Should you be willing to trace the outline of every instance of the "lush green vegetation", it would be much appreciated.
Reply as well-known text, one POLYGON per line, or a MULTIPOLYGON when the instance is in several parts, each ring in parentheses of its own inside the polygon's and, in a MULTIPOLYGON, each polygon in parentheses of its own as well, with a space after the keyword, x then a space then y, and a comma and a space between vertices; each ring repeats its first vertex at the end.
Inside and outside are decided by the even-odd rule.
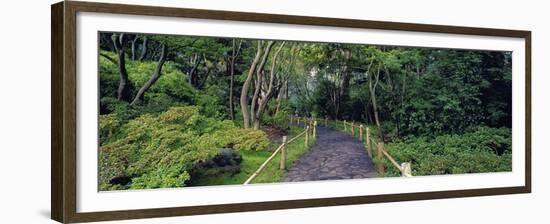
MULTIPOLYGON (((435 137, 413 137, 407 138, 388 144, 386 148, 392 156, 398 161, 411 161, 414 175, 424 175, 455 174, 512 171, 511 137, 510 129, 500 128, 475 127, 468 130, 461 135, 453 134, 440 135, 435 137)), ((401 173, 385 159, 386 176, 400 176, 401 173)))
MULTIPOLYGON (((413 175, 509 171, 511 167, 511 52, 415 48, 381 46, 197 37, 113 33, 103 32, 100 36, 99 68, 100 84, 100 164, 99 171, 101 190, 157 188, 223 184, 241 184, 264 161, 278 145, 283 135, 294 136, 300 129, 288 125, 290 115, 352 121, 372 126, 372 135, 385 142, 388 150, 398 161, 413 161, 413 175)), ((255 181, 259 183, 276 182, 284 175, 284 171, 278 170, 274 162, 255 181)), ((299 138, 289 149, 289 165, 307 150, 299 138)), ((386 175, 395 175, 396 171, 390 168, 386 175)))
MULTIPOLYGON (((241 154, 244 162, 241 163, 240 172, 236 174, 225 173, 225 174, 214 176, 205 175, 198 178, 196 182, 192 182, 191 185, 201 186, 216 185, 241 184, 245 182, 273 152, 280 144, 277 142, 269 147, 272 150, 266 150, 259 152, 244 152, 241 154)), ((280 154, 277 154, 272 161, 252 183, 270 183, 279 182, 285 173, 287 171, 279 169, 280 154)), ((309 149, 304 144, 304 136, 298 138, 287 146, 287 154, 286 167, 291 167, 295 160, 296 160, 309 149)), ((303 128, 292 126, 289 133, 289 140, 305 130, 303 128)), ((311 139, 308 143, 311 147, 315 142, 315 139, 311 139)))
POLYGON ((188 106, 184 107, 173 107, 157 116, 146 114, 130 121, 122 127, 115 128, 120 124, 112 115, 101 115, 100 126, 105 142, 101 147, 100 160, 101 185, 102 189, 118 189, 133 188, 137 189, 182 186, 191 179, 191 172, 199 163, 213 158, 218 154, 220 149, 229 146, 238 151, 261 151, 266 149, 269 143, 266 135, 263 131, 236 128, 231 121, 222 121, 200 115, 196 107, 188 106), (112 133, 114 129, 120 129, 116 136, 112 133), (107 131, 107 134, 103 134, 103 130, 107 131))
MULTIPOLYGON (((314 69, 317 74, 312 80, 317 86, 306 97, 298 98, 302 105, 301 109, 307 111, 313 116, 359 122, 369 125, 373 133, 373 137, 386 143, 386 147, 394 158, 401 162, 412 161, 413 175, 425 175, 511 171, 511 144, 504 144, 511 141, 511 54, 507 52, 490 52, 443 49, 424 49, 389 47, 357 46, 346 48, 323 46, 316 49, 319 60, 326 63, 314 63, 314 69), (344 65, 349 67, 342 68, 342 57, 347 59, 344 65), (330 53, 341 50, 340 54, 330 53), (493 140, 495 145, 487 144, 493 140)), ((386 167, 391 167, 386 175, 397 175, 396 169, 385 159, 386 167)))
MULTIPOLYGON (((411 162, 413 170, 413 174, 418 176, 427 175, 456 174, 511 171, 512 159, 511 143, 512 138, 510 129, 506 128, 494 128, 477 126, 469 128, 462 134, 449 134, 429 136, 415 136, 411 135, 397 139, 385 145, 385 149, 397 162, 411 162)), ((385 170, 384 176, 402 176, 401 172, 386 158, 380 161, 377 158, 377 146, 372 144, 373 162, 376 164, 382 163, 386 169, 385 170)), ((349 126, 345 130, 342 122, 328 121, 328 127, 339 130, 348 134, 352 134, 351 130, 349 126)), ((370 126, 369 129, 374 142, 379 142, 379 130, 374 126, 370 126)), ((355 127, 355 136, 359 137, 359 131, 355 127)), ((367 146, 367 141, 363 140, 366 150, 367 146)))
MULTIPOLYGON (((231 42, 221 39, 102 33, 101 38, 101 48, 99 60, 100 80, 100 190, 140 189, 193 186, 211 183, 211 178, 220 180, 225 184, 241 184, 272 152, 280 143, 281 136, 297 134, 298 128, 291 128, 288 123, 291 109, 285 94, 266 93, 276 95, 276 100, 265 96, 254 97, 260 107, 251 113, 256 120, 260 110, 262 121, 255 128, 253 119, 248 121, 249 128, 243 128, 243 120, 234 118, 242 116, 242 112, 228 111, 228 98, 234 98, 238 90, 227 92, 228 82, 243 83, 242 76, 234 74, 244 72, 244 65, 237 65, 236 61, 249 57, 253 49, 244 50, 243 41, 231 42), (227 67, 230 60, 234 61, 231 70, 227 67), (144 41, 140 47, 137 43, 138 39, 144 41), (216 62, 222 59, 225 63, 216 62), (188 57, 195 61, 187 61, 188 57)), ((284 173, 270 165, 256 182, 277 182, 284 173)), ((288 147, 293 150, 288 157, 289 166, 307 149, 299 139, 288 147)), ((264 90, 258 93, 266 94, 264 90)))

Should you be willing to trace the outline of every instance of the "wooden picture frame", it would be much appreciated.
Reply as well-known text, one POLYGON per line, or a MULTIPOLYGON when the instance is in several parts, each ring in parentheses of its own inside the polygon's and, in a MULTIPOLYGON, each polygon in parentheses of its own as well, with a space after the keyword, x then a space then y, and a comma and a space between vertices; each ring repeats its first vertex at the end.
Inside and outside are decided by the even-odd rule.
POLYGON ((51 73, 52 89, 51 96, 52 102, 51 133, 51 199, 52 219, 65 223, 161 217, 208 214, 315 207, 418 200, 525 193, 531 193, 531 31, 526 31, 434 25, 328 18, 221 11, 148 6, 66 1, 52 5, 51 29, 52 61, 51 73), (77 173, 76 136, 77 117, 76 105, 77 101, 76 76, 77 63, 76 56, 76 38, 77 26, 76 15, 81 12, 86 12, 187 18, 288 24, 386 30, 399 31, 426 32, 444 34, 476 35, 492 37, 510 37, 525 39, 525 63, 525 147, 525 186, 443 191, 340 197, 334 197, 263 202, 256 202, 161 208, 91 212, 85 213, 77 212, 77 173))

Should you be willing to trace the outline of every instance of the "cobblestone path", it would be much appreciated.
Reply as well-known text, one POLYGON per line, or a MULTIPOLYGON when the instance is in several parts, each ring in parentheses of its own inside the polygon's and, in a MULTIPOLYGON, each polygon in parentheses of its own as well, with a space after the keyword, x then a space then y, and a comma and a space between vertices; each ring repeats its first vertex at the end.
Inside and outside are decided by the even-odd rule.
POLYGON ((326 180, 349 179, 377 177, 378 175, 374 166, 371 160, 368 156, 363 145, 358 139, 341 132, 331 129, 318 126, 317 131, 317 140, 314 146, 306 153, 300 157, 282 179, 283 182, 311 181, 316 180, 326 180))

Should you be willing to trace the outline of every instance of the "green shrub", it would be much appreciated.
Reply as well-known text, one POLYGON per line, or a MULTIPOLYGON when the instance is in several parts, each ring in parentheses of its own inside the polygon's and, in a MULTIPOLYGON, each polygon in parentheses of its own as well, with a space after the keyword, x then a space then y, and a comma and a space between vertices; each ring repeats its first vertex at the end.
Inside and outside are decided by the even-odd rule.
MULTIPOLYGON (((444 135, 433 137, 410 137, 398 142, 390 143, 386 147, 390 155, 399 162, 412 162, 413 175, 419 176, 424 175, 453 174, 493 172, 511 171, 512 160, 511 147, 512 140, 511 129, 507 128, 499 128, 475 127, 470 129, 465 133, 461 135, 444 135)), ((387 171, 387 176, 400 176, 399 171, 387 160, 384 161, 387 171)))
POLYGON ((289 102, 286 100, 281 100, 279 107, 279 109, 277 112, 277 104, 278 104, 277 100, 273 100, 269 102, 268 107, 265 114, 264 115, 263 122, 264 124, 276 127, 283 129, 288 129, 289 127, 289 120, 291 113, 291 108, 289 102))
POLYGON ((116 98, 110 97, 105 97, 100 99, 100 114, 115 114, 122 123, 126 123, 128 120, 133 119, 145 113, 142 107, 136 106, 130 106, 128 102, 124 101, 117 100, 116 98))
POLYGON ((107 115, 100 115, 99 118, 99 124, 100 142, 104 142, 108 139, 112 137, 114 133, 118 132, 119 129, 121 125, 121 122, 116 115, 117 114, 109 114, 107 115))
POLYGON ((216 118, 223 118, 224 111, 225 107, 221 102, 220 97, 222 90, 217 86, 213 85, 209 85, 209 86, 202 90, 197 92, 194 96, 193 101, 197 106, 200 106, 200 112, 206 116, 216 118))
MULTIPOLYGON (((218 154, 220 148, 232 147, 238 150, 253 150, 258 151, 266 149, 269 142, 266 135, 263 131, 245 130, 236 128, 231 121, 222 121, 200 115, 198 107, 185 106, 183 107, 173 107, 158 115, 146 114, 133 119, 119 128, 117 140, 105 144, 100 147, 100 182, 101 190, 135 189, 152 188, 177 187, 185 186, 190 177, 190 172, 199 162, 209 160, 218 154)), ((106 128, 99 132, 111 133, 116 125, 116 115, 107 115, 100 117, 101 128, 106 128)))
POLYGON ((166 111, 169 108, 175 106, 182 106, 186 105, 175 100, 167 94, 165 93, 159 92, 161 93, 154 92, 150 92, 152 93, 146 93, 144 99, 145 97, 145 103, 137 106, 142 108, 139 109, 144 113, 158 113, 166 111))
POLYGON ((234 129, 231 135, 231 139, 232 139, 230 143, 234 149, 238 150, 251 151, 260 151, 265 149, 269 146, 269 141, 266 133, 260 130, 246 129, 234 129))

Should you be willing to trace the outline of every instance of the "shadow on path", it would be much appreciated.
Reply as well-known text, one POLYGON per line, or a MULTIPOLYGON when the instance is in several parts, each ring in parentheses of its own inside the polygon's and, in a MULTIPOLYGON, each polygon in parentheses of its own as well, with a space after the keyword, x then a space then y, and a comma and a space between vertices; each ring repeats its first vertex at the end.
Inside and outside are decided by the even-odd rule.
POLYGON ((282 179, 282 182, 312 181, 315 180, 327 180, 350 179, 378 177, 378 175, 372 161, 368 156, 362 143, 357 139, 344 133, 328 128, 317 126, 317 140, 314 146, 305 154, 300 157, 282 179))

